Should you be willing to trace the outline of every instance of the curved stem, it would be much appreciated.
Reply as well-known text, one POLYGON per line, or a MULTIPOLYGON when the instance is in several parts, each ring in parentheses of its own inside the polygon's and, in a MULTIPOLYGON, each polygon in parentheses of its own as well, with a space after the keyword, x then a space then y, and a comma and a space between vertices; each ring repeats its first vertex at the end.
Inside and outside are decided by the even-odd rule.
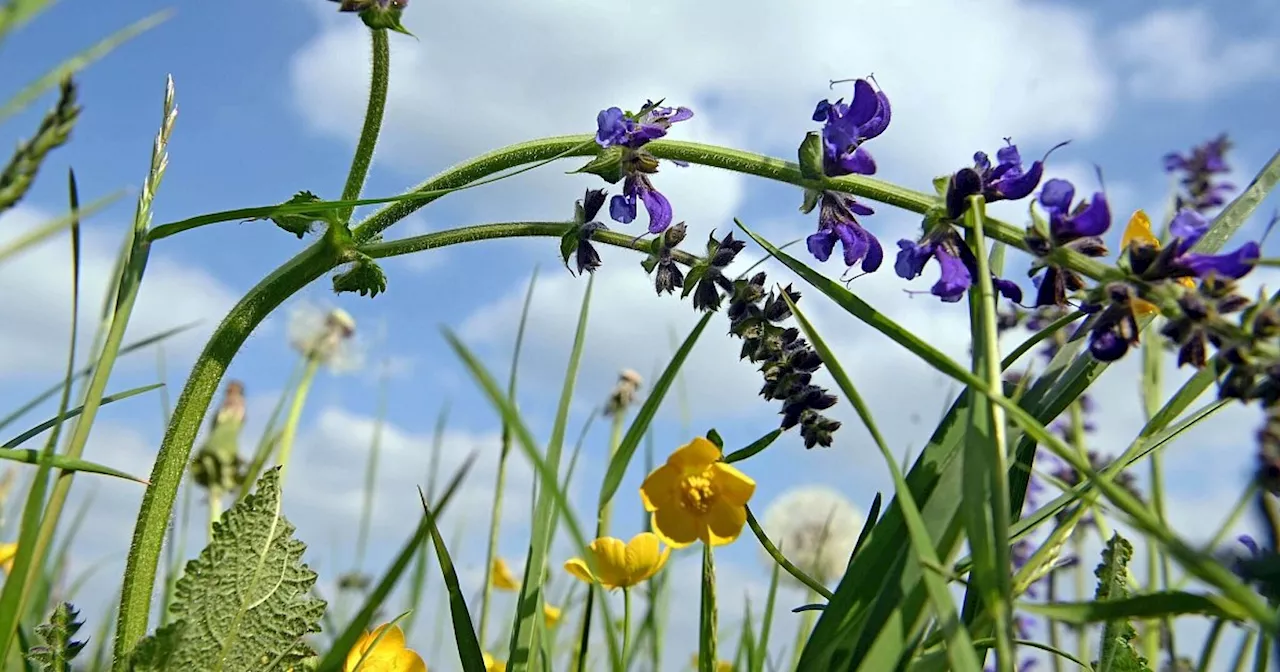
MULTIPOLYGON (((383 118, 388 90, 390 59, 387 29, 371 29, 372 53, 372 67, 369 98, 362 130, 340 201, 356 200, 360 195, 370 167, 378 139, 383 118)), ((346 223, 350 218, 355 206, 345 206, 339 212, 339 221, 346 223)))
MULTIPOLYGON (((312 355, 308 357, 306 367, 299 383, 284 426, 282 430, 277 461, 281 469, 280 481, 283 486, 291 455, 293 445, 303 409, 311 387, 321 362, 321 357, 312 355)), ((253 485, 245 483, 246 488, 253 485)))
POLYGON ((128 658, 135 644, 146 634, 158 562, 170 513, 194 442, 206 411, 230 362, 253 329, 287 298, 333 267, 337 260, 331 249, 317 244, 306 250, 268 276, 240 300, 214 332, 194 367, 178 400, 150 476, 151 486, 144 491, 126 565, 113 651, 113 670, 122 671, 128 669, 128 658))

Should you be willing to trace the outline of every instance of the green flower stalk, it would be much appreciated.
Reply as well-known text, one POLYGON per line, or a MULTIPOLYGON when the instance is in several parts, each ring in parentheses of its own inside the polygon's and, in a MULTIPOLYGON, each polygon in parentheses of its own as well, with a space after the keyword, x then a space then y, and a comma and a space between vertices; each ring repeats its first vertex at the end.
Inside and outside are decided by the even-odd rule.
POLYGON ((281 433, 277 462, 281 467, 281 478, 282 482, 287 472, 302 411, 315 377, 321 366, 342 370, 356 366, 350 344, 356 328, 354 320, 346 311, 334 308, 321 318, 308 306, 295 311, 291 325, 291 343, 302 355, 306 363, 281 433))

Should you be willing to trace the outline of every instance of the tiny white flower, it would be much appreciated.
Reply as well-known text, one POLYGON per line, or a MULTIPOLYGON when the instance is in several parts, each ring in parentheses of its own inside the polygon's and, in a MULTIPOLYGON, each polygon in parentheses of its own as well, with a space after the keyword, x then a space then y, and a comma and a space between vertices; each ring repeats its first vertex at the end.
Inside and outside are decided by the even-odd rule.
MULTIPOLYGON (((843 575, 864 523, 863 516, 856 507, 837 491, 824 486, 805 486, 787 491, 772 502, 765 513, 763 526, 766 533, 787 559, 807 574, 825 585, 843 575)), ((783 570, 780 574, 782 580, 793 586, 802 585, 783 570)), ((771 568, 774 561, 766 553, 764 557, 771 568)))

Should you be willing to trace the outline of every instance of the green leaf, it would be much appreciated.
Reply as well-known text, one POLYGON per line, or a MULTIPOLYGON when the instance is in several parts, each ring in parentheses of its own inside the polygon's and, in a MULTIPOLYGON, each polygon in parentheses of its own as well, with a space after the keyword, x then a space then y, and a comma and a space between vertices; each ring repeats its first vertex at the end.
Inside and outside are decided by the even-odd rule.
POLYGON ((744 448, 737 450, 723 457, 722 461, 729 463, 741 461, 751 457, 761 452, 772 444, 782 433, 782 429, 775 429, 763 436, 744 448))
POLYGON ((1200 253, 1213 253, 1218 251, 1235 232, 1241 228, 1257 207, 1275 187, 1280 180, 1280 151, 1277 151, 1255 177, 1247 188, 1220 212, 1210 228, 1191 250, 1200 253))
POLYGON ((724 444, 723 438, 720 435, 713 427, 705 434, 706 438, 718 448, 723 450, 724 444))
POLYGON ((289 210, 284 210, 259 217, 254 217, 246 221, 258 221, 264 219, 268 219, 284 230, 295 235, 300 239, 312 231, 320 222, 336 222, 337 210, 325 203, 320 197, 309 191, 304 190, 297 193, 281 205, 286 206, 304 206, 310 204, 318 204, 313 208, 301 211, 289 210))
MULTIPOLYGON (((1133 641, 1136 637, 1136 631, 1126 618, 1108 619, 1102 631, 1099 660, 1093 664, 1097 672, 1135 672, 1149 669, 1144 658, 1139 655, 1133 645, 1133 641)), ((1102 561, 1094 572, 1098 582, 1094 600, 1100 602, 1115 600, 1122 600, 1128 597, 1128 564, 1132 557, 1132 545, 1117 534, 1113 534, 1103 551, 1102 561)))
POLYGON ((372 258, 363 253, 355 252, 356 258, 352 265, 346 270, 334 276, 332 281, 334 293, 356 292, 361 296, 367 295, 372 298, 385 291, 387 286, 386 276, 380 267, 372 258))
POLYGON ((458 653, 464 672, 485 672, 486 668, 481 648, 472 625, 465 598, 461 590, 457 575, 448 551, 436 525, 435 517, 431 511, 423 491, 419 488, 420 499, 448 593, 450 610, 458 653))
POLYGON ((71 662, 85 646, 85 642, 72 640, 83 625, 83 621, 78 620, 79 613, 70 603, 62 602, 55 608, 47 622, 36 627, 35 631, 44 641, 46 645, 31 647, 27 653, 28 659, 41 666, 42 672, 71 672, 71 662))
POLYGON ((1071 624, 1084 624, 1124 619, 1146 620, 1164 616, 1203 615, 1226 621, 1247 622, 1249 615, 1232 602, 1221 598, 1215 594, 1201 594, 1182 591, 1161 591, 1116 599, 1100 601, 1041 603, 1031 602, 1020 602, 1017 610, 1041 615, 1054 620, 1071 624))
POLYGON ((623 147, 613 146, 600 151, 598 155, 579 169, 571 172, 569 174, 587 173, 597 175, 611 184, 616 184, 623 179, 624 175, 622 165, 623 147))
POLYGON ((294 527, 281 514, 280 467, 264 473, 255 492, 230 508, 214 526, 212 540, 197 558, 188 563, 176 586, 172 623, 139 644, 136 662, 163 661, 166 669, 216 669, 225 671, 284 670, 312 654, 301 640, 306 634, 318 632, 326 602, 309 597, 317 575, 301 562, 306 545, 292 537, 294 527))
POLYGON ((824 165, 824 150, 822 138, 820 132, 808 132, 798 149, 798 159, 801 175, 808 179, 816 180, 825 178, 824 165))

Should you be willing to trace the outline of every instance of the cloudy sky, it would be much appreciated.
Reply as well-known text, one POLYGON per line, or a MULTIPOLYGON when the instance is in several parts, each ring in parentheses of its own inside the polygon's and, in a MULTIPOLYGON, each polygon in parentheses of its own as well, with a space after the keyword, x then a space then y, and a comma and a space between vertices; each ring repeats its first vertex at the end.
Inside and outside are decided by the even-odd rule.
MULTIPOLYGON (((469 156, 528 138, 593 131, 596 111, 662 97, 696 111, 671 137, 733 146, 791 159, 818 100, 831 95, 827 81, 873 74, 893 101, 894 122, 870 147, 885 178, 920 188, 1012 137, 1028 157, 1071 139, 1050 161, 1049 173, 1095 191, 1099 166, 1117 219, 1140 207, 1163 214, 1171 185, 1159 159, 1226 131, 1235 142, 1232 179, 1243 186, 1280 143, 1273 116, 1280 66, 1280 19, 1260 0, 1236 4, 1230 15, 1196 3, 1129 4, 992 1, 847 3, 685 2, 610 3, 476 1, 412 3, 404 22, 419 38, 392 35, 393 73, 384 134, 365 193, 390 196, 469 156)), ((71 145, 54 153, 23 206, 0 217, 0 240, 10 239, 65 208, 64 173, 74 166, 85 201, 125 187, 131 195, 86 224, 83 318, 91 325, 147 164, 166 74, 174 75, 179 109, 169 170, 154 206, 157 224, 211 211, 281 202, 300 189, 337 198, 359 130, 368 84, 368 31, 324 0, 234 1, 183 5, 172 20, 126 45, 81 76, 84 110, 71 145)), ((368 570, 378 574, 415 523, 434 419, 445 404, 452 408, 441 463, 446 472, 477 450, 480 456, 447 528, 486 523, 497 455, 495 417, 439 334, 447 324, 503 376, 528 278, 540 268, 521 376, 521 407, 539 437, 547 437, 585 281, 564 272, 551 239, 482 242, 384 262, 389 291, 375 299, 333 295, 325 278, 297 298, 314 306, 342 306, 358 321, 365 369, 318 379, 304 416, 285 510, 310 546, 308 560, 329 579, 352 566, 365 462, 375 421, 381 373, 387 372, 389 404, 368 570)), ((165 346, 165 380, 174 399, 205 337, 236 299, 305 244, 266 223, 225 223, 167 239, 156 245, 130 332, 135 338, 198 319, 200 326, 165 346)), ((687 302, 655 295, 634 254, 608 250, 599 273, 571 429, 576 432, 625 367, 651 378, 697 319, 687 302)), ((69 253, 64 236, 0 265, 0 408, 13 407, 56 380, 63 362, 70 319, 69 253)), ((918 452, 955 385, 808 290, 805 307, 865 394, 896 452, 918 452)), ((777 409, 754 395, 760 381, 719 318, 711 324, 654 428, 658 457, 713 426, 736 448, 774 427, 777 409)), ((1167 452, 1169 508, 1174 525, 1197 541, 1216 531, 1246 479, 1258 414, 1235 408, 1188 435, 1167 452)), ((655 180, 698 241, 739 217, 778 243, 809 235, 816 221, 798 212, 798 191, 710 169, 664 167, 655 180)), ((863 509, 889 483, 884 463, 844 403, 832 412, 847 423, 831 448, 807 451, 793 433, 742 467, 758 480, 757 509, 794 487, 833 486, 863 509)), ((568 162, 439 201, 389 230, 388 238, 496 221, 562 219, 594 178, 562 174, 577 165, 568 162)), ((3 96, 117 27, 169 6, 160 0, 98 5, 65 0, 4 45, 3 96)), ((140 495, 139 486, 81 477, 72 503, 95 497, 73 570, 107 562, 80 600, 94 621, 114 591, 140 495)), ((908 286, 886 267, 852 284, 858 295, 956 358, 967 353, 965 308, 904 291, 928 289, 936 270, 908 286)), ((103 409, 86 457, 140 474, 147 474, 163 430, 161 396, 153 393, 103 409)), ((256 331, 228 373, 248 386, 251 444, 296 364, 282 314, 256 331)), ((1125 361, 1099 380, 1096 449, 1118 454, 1142 423, 1133 361, 1125 361)), ((761 596, 768 576, 747 539, 719 553, 722 590, 761 596)), ((502 553, 523 557, 530 470, 519 461, 512 468, 502 553)), ((590 433, 572 490, 584 514, 590 507, 606 462, 606 428, 590 433)), ((109 388, 119 390, 157 380, 157 356, 145 351, 122 360, 109 388)), ((887 245, 916 234, 917 219, 883 207, 865 223, 887 245)), ((641 527, 638 463, 616 500, 617 531, 628 535, 641 527)), ((485 535, 463 533, 455 551, 466 582, 477 585, 485 535)), ((5 123, 4 137, 27 137, 50 100, 5 123)), ((429 649, 429 629, 420 625, 414 639, 434 669, 452 665, 452 653, 429 649)), ((670 568, 677 585, 695 586, 696 561, 685 557, 670 568)), ((1255 236, 1278 203, 1271 198, 1245 232, 1255 236)), ((670 661, 686 661, 694 643, 673 639, 670 661)), ((721 623, 732 628, 742 609, 728 597, 721 623)), ((1026 211, 1018 204, 994 210, 1016 223, 1026 211)), ((1248 284, 1276 286, 1277 275, 1258 272, 1248 284)), ((784 612, 778 632, 791 633, 798 617, 784 612)), ((1170 391, 1188 375, 1168 367, 1170 391)), ((762 253, 749 246, 743 265, 762 253)))

